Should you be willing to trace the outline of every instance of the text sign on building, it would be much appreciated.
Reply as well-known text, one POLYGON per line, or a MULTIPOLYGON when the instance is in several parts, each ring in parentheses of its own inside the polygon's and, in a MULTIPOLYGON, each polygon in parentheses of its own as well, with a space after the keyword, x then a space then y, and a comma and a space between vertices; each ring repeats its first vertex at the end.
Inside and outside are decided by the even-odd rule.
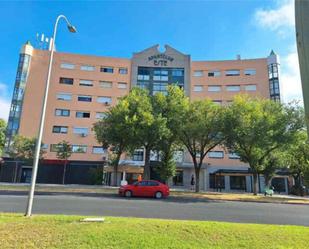
POLYGON ((154 65, 157 66, 167 66, 168 62, 173 62, 174 58, 165 54, 155 54, 157 55, 153 55, 148 57, 148 61, 153 61, 154 65))

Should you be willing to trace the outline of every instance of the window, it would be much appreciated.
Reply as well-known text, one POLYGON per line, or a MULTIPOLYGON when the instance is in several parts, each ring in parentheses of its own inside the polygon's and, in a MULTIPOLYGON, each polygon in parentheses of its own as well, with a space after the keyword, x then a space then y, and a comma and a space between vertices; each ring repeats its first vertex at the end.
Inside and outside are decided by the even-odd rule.
POLYGON ((223 151, 212 151, 208 152, 208 157, 211 158, 223 158, 224 156, 224 155, 223 151))
POLYGON ((90 112, 81 111, 77 111, 76 114, 76 118, 90 118, 90 112))
POLYGON ((244 176, 230 176, 230 189, 233 190, 246 190, 246 177, 244 176))
POLYGON ((219 77, 221 75, 220 71, 216 70, 212 70, 214 71, 209 71, 208 73, 208 77, 219 77))
POLYGON ((121 89, 126 89, 127 87, 127 83, 123 82, 118 82, 118 88, 121 89))
POLYGON ((246 91, 256 91, 256 85, 246 85, 245 88, 246 91))
POLYGON ((193 72, 193 76, 199 77, 203 76, 203 71, 201 70, 197 70, 193 72))
POLYGON ((70 110, 66 109, 56 109, 55 112, 55 116, 63 116, 67 117, 70 116, 70 110))
POLYGON ((158 69, 154 70, 154 73, 153 80, 158 81, 168 81, 168 71, 163 69, 158 69))
POLYGON ((59 93, 56 95, 57 99, 57 100, 70 101, 72 100, 72 94, 70 93, 59 93))
POLYGON ((93 154, 104 154, 104 149, 100 146, 93 146, 92 151, 93 154))
POLYGON ((72 145, 72 152, 75 153, 86 153, 87 151, 87 146, 85 145, 72 145))
POLYGON ((240 158, 238 154, 236 153, 230 152, 228 155, 229 159, 239 159, 240 158))
POLYGON ((208 85, 208 92, 220 92, 221 90, 221 86, 214 86, 210 85, 209 87, 208 85))
POLYGON ((213 100, 212 102, 215 104, 220 105, 222 105, 222 100, 213 100))
POLYGON ((201 85, 195 85, 193 91, 196 92, 202 92, 203 90, 203 86, 201 85))
POLYGON ((257 74, 256 73, 256 70, 254 69, 245 69, 244 72, 244 74, 248 76, 253 75, 257 74))
POLYGON ((96 117, 95 115, 96 119, 104 119, 102 118, 106 117, 106 113, 102 112, 96 112, 96 117))
POLYGON ((111 97, 101 96, 102 97, 97 97, 97 101, 98 103, 102 103, 110 105, 112 101, 112 98, 111 97))
POLYGON ((80 80, 79 83, 80 86, 93 86, 93 81, 91 80, 80 80))
POLYGON ((175 77, 180 76, 178 77, 184 76, 184 70, 182 69, 172 69, 172 76, 177 76, 175 77))
POLYGON ((92 100, 92 96, 84 95, 79 95, 78 97, 78 101, 87 102, 91 102, 92 100))
POLYGON ((147 181, 147 186, 159 186, 159 183, 152 181, 147 181))
POLYGON ((87 135, 88 133, 88 128, 80 127, 74 127, 73 129, 73 133, 76 134, 87 135))
POLYGON ((135 161, 143 161, 144 150, 142 149, 139 149, 135 150, 132 156, 132 160, 135 161))
POLYGON ((138 75, 138 80, 149 80, 150 78, 150 76, 148 75, 138 75))
POLYGON ((154 82, 153 85, 153 92, 154 96, 155 94, 160 92, 164 94, 167 94, 167 89, 168 83, 158 82, 154 82))
POLYGON ((95 71, 95 66, 85 65, 83 65, 79 68, 83 71, 95 71))
POLYGON ((225 177, 221 175, 217 174, 212 173, 214 174, 209 174, 209 188, 216 189, 225 189, 225 177))
POLYGON ((62 147, 60 145, 56 144, 51 144, 50 147, 50 152, 58 152, 58 150, 62 147))
POLYGON ((240 91, 240 86, 238 85, 229 85, 231 86, 226 86, 226 90, 232 92, 236 92, 240 91))
POLYGON ((113 73, 114 70, 113 67, 101 67, 100 70, 100 72, 109 73, 113 73))
POLYGON ((68 126, 53 126, 52 132, 54 133, 58 133, 67 134, 68 132, 68 126))
POLYGON ((150 69, 148 68, 138 68, 138 75, 137 79, 140 80, 150 80, 150 69))
POLYGON ((62 84, 73 85, 74 79, 72 78, 68 78, 60 77, 59 83, 62 84))
POLYGON ((240 70, 236 70, 235 69, 231 70, 226 70, 225 73, 226 76, 239 76, 240 74, 240 70))
POLYGON ((112 88, 112 82, 108 81, 100 81, 99 84, 100 87, 103 88, 112 88))
POLYGON ((176 186, 183 186, 183 170, 177 170, 174 177, 173 178, 173 185, 176 186))
POLYGON ((119 68, 119 74, 127 74, 128 72, 127 68, 119 68))
POLYGON ((140 88, 145 89, 149 89, 149 82, 137 82, 137 86, 140 88))
POLYGON ((75 67, 75 65, 70 63, 61 63, 60 67, 63 69, 74 69, 75 67))

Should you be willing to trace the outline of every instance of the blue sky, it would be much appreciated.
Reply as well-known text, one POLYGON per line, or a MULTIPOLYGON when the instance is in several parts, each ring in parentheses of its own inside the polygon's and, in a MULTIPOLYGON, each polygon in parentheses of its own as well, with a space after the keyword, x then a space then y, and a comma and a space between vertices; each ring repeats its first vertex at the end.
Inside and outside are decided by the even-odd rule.
POLYGON ((42 33, 51 36, 55 19, 58 14, 65 14, 78 29, 78 34, 70 34, 62 22, 59 27, 57 41, 57 50, 65 52, 130 58, 133 52, 137 52, 155 44, 168 44, 184 53, 190 54, 193 60, 211 60, 234 59, 238 53, 244 58, 266 57, 273 48, 281 57, 283 88, 285 101, 302 98, 300 88, 295 41, 293 6, 293 0, 222 0, 220 1, 129 1, 73 2, 69 1, 39 2, 0 2, 0 11, 1 15, 0 30, 1 35, 0 44, 0 118, 7 118, 9 104, 15 79, 19 50, 22 44, 29 40, 36 45, 36 33, 42 33))

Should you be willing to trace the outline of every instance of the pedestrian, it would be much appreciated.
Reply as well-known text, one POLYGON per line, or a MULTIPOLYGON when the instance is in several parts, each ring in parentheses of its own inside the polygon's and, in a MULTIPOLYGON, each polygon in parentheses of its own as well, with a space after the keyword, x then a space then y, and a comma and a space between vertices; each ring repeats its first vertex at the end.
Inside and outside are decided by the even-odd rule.
POLYGON ((138 182, 142 181, 142 177, 140 173, 138 176, 138 180, 137 178, 138 182))
POLYGON ((195 179, 193 174, 192 173, 191 180, 191 190, 194 190, 195 183, 195 179))

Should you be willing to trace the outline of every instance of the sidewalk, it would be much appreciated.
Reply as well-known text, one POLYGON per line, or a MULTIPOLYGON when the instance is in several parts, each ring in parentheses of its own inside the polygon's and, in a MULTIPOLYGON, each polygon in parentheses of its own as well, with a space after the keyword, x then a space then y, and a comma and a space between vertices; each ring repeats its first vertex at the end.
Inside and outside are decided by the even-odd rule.
MULTIPOLYGON (((210 192, 202 192, 196 193, 190 190, 186 189, 175 189, 171 188, 170 191, 170 197, 175 198, 179 198, 190 201, 231 201, 254 202, 272 203, 291 204, 304 204, 309 205, 309 197, 303 197, 287 195, 274 195, 271 197, 269 196, 265 197, 262 193, 255 196, 251 193, 244 193, 210 192)), ((118 187, 97 185, 68 185, 46 184, 36 184, 36 192, 40 194, 48 193, 59 194, 81 194, 86 195, 88 194, 92 196, 95 195, 107 195, 114 196, 118 194, 118 187)), ((15 183, 17 184, 5 183, 0 183, 0 193, 19 193, 26 194, 29 189, 30 185, 29 184, 15 183)))

